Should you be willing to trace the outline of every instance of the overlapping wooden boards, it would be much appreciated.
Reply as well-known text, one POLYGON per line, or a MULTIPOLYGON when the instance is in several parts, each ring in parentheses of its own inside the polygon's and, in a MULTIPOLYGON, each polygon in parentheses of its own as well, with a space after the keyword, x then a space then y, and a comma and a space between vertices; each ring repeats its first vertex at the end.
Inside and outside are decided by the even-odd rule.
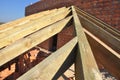
POLYGON ((64 19, 59 22, 57 22, 54 24, 40 30, 28 36, 17 41, 9 46, 4 48, 5 49, 0 50, 0 66, 14 58, 26 51, 33 47, 49 38, 58 33, 59 33, 70 20, 72 17, 72 16, 69 17, 64 19))
POLYGON ((19 26, 12 29, 6 31, 0 34, 0 48, 4 47, 14 42, 19 39, 28 35, 42 28, 44 28, 44 27, 56 22, 64 18, 68 15, 70 11, 68 9, 70 8, 63 8, 59 10, 58 11, 48 15, 38 18, 34 20, 34 19, 31 21, 25 24, 21 25, 19 25, 19 26))
POLYGON ((11 29, 20 25, 24 24, 28 22, 32 19, 34 18, 34 19, 38 17, 42 17, 43 16, 51 13, 52 12, 56 11, 57 9, 49 11, 45 11, 35 14, 25 17, 24 17, 20 19, 18 19, 14 21, 9 22, 0 26, 0 32, 3 32, 11 29))
POLYGON ((18 19, 14 21, 12 21, 2 25, 0 25, 0 33, 6 31, 10 29, 14 29, 13 28, 26 23, 34 19, 42 17, 50 14, 58 11, 59 10, 65 9, 65 7, 62 7, 62 8, 50 10, 41 12, 35 14, 29 15, 31 16, 24 17, 20 19, 18 19))
POLYGON ((74 7, 72 6, 73 17, 74 21, 75 28, 77 37, 78 37, 78 48, 75 64, 75 71, 76 75, 75 79, 78 80, 102 80, 102 78, 99 71, 94 57, 89 44, 86 37, 81 25, 78 17, 74 7))
POLYGON ((16 80, 52 80, 52 79, 62 65, 69 55, 77 43, 77 37, 74 38, 62 47, 55 52, 50 55, 50 56, 40 63, 33 68, 29 71, 19 78, 16 80))

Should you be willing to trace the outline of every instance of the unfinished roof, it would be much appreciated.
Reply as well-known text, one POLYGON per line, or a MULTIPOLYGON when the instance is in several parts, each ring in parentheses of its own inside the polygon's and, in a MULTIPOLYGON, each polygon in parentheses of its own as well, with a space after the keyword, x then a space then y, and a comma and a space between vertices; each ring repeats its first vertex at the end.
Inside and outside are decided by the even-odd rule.
POLYGON ((41 0, 43 1, 39 1, 31 5, 27 6, 25 12, 26 16, 35 13, 46 10, 54 9, 55 8, 59 8, 64 6, 68 6, 66 7, 73 5, 74 5, 83 10, 89 13, 90 14, 91 14, 100 19, 106 23, 119 30, 120 30, 120 5, 119 7, 120 1, 118 0, 41 0))
POLYGON ((102 78, 99 71, 100 65, 102 65, 113 75, 118 79, 120 79, 120 46, 120 32, 105 23, 91 15, 83 11, 76 7, 72 6, 72 7, 65 8, 67 7, 62 7, 62 8, 45 11, 25 17, 21 19, 14 21, 1 25, 0 26, 0 66, 4 65, 5 64, 11 60, 27 51, 46 40, 55 35, 59 33, 63 30, 68 27, 68 23, 72 23, 73 26, 74 24, 74 32, 75 30, 74 36, 71 40, 51 54, 50 56, 34 67, 17 79, 18 80, 49 80, 53 79, 55 80, 61 76, 74 62, 75 64, 75 79, 78 80, 82 79, 85 80, 102 80, 102 78))

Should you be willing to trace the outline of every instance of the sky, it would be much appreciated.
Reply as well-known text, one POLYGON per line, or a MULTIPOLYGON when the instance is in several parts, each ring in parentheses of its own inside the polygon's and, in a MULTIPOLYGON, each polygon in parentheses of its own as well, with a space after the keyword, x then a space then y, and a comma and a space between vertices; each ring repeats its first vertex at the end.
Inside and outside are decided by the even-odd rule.
POLYGON ((20 18, 24 17, 25 13, 25 7, 31 4, 32 3, 34 3, 39 1, 41 0, 0 0, 0 22, 9 22, 20 18))

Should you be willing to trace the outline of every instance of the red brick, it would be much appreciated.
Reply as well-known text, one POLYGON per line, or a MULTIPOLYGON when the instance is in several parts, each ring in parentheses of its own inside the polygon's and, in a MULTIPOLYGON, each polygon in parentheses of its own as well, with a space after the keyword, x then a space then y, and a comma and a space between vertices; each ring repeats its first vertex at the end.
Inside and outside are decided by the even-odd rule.
POLYGON ((38 45, 38 46, 47 50, 51 50, 52 44, 53 40, 52 42, 53 38, 52 37, 47 40, 38 45))
MULTIPOLYGON (((42 0, 34 4, 27 7, 26 8, 26 15, 28 15, 39 12, 45 10, 56 8, 59 8, 65 6, 75 5, 80 8, 89 13, 104 21, 105 22, 118 29, 118 26, 120 29, 119 21, 120 23, 119 17, 120 19, 120 1, 116 0, 42 0)), ((64 43, 65 45, 66 40, 67 42, 69 38, 70 39, 72 37, 68 37, 70 36, 66 34, 67 37, 63 36, 62 37, 62 33, 67 33, 63 31, 64 32, 62 32, 58 34, 58 48, 62 46, 64 43), (63 41, 59 42, 61 40, 63 41), (63 39, 60 39, 61 38, 63 39)), ((51 47, 46 47, 51 45, 50 43, 49 45, 49 40, 41 44, 41 46, 44 46, 44 48, 48 49, 51 47)))
POLYGON ((61 31, 58 35, 57 44, 57 48, 60 48, 61 47, 69 41, 75 36, 74 30, 74 26, 70 26, 61 31))

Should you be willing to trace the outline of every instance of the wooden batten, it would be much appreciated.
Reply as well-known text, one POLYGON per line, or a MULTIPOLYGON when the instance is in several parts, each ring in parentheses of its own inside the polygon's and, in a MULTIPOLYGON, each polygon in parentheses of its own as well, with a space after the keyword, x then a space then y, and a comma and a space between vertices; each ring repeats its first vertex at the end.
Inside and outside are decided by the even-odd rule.
POLYGON ((1 51, 0 49, 0 66, 1 66, 7 62, 18 56, 24 52, 37 45, 38 44, 39 44, 44 41, 56 34, 59 33, 70 20, 72 17, 72 16, 69 17, 64 19, 56 23, 51 25, 36 32, 26 37, 19 40, 5 48, 4 47, 1 51))
POLYGON ((78 17, 74 7, 72 6, 73 17, 74 21, 75 28, 77 37, 78 37, 78 48, 75 64, 75 74, 76 72, 75 76, 76 74, 75 79, 78 80, 102 80, 102 77, 101 76, 98 68, 94 57, 89 44, 86 37, 82 27, 81 25, 78 17))

